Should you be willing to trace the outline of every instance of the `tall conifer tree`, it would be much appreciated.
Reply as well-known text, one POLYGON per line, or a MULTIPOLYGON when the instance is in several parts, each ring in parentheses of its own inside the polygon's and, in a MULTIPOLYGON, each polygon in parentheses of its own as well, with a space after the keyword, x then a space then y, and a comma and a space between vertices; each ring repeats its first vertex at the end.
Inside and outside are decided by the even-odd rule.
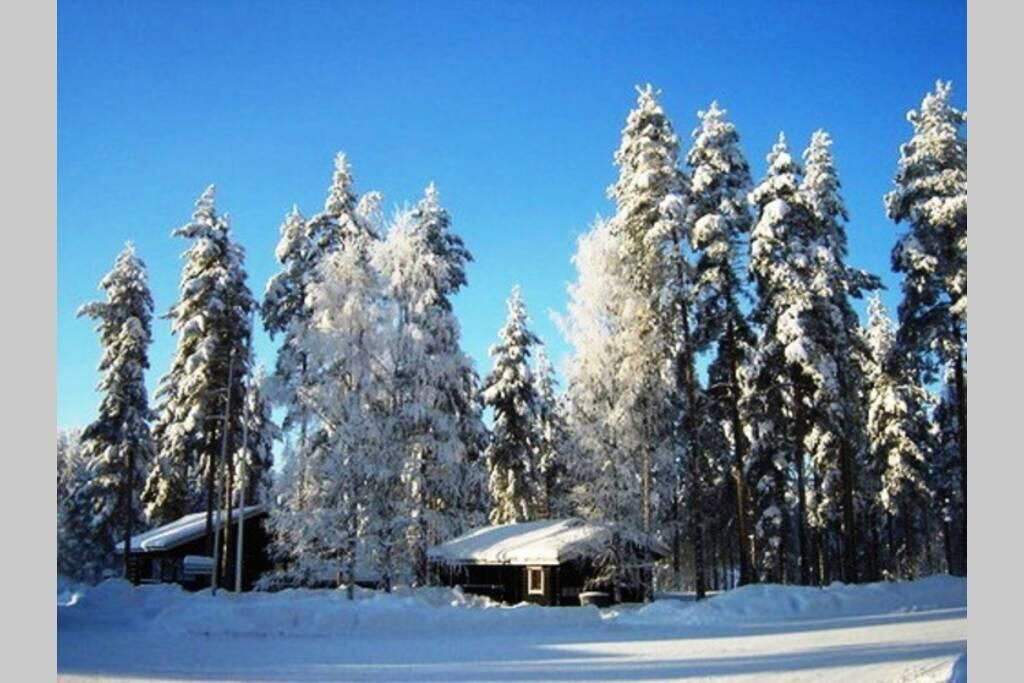
POLYGON ((88 476, 75 493, 80 505, 88 506, 89 514, 86 542, 90 545, 93 575, 113 565, 113 550, 116 542, 129 540, 141 517, 137 496, 139 484, 154 451, 149 425, 150 413, 144 375, 149 366, 148 349, 151 339, 151 324, 153 304, 144 263, 136 255, 130 242, 117 258, 113 269, 100 283, 107 300, 84 304, 78 314, 96 320, 103 354, 99 367, 103 375, 98 388, 103 393, 97 419, 85 428, 81 435, 80 456, 88 476))
POLYGON ((966 370, 967 366, 967 142, 961 131, 967 115, 951 105, 952 85, 938 81, 934 92, 925 95, 919 110, 909 112, 907 117, 914 130, 912 138, 901 147, 895 189, 884 197, 890 219, 907 225, 907 230, 897 241, 892 254, 893 269, 904 276, 902 286, 903 300, 899 307, 900 343, 918 354, 933 380, 938 368, 952 368, 952 383, 957 409, 958 441, 960 466, 959 573, 967 574, 967 521, 966 498, 967 464, 966 370))

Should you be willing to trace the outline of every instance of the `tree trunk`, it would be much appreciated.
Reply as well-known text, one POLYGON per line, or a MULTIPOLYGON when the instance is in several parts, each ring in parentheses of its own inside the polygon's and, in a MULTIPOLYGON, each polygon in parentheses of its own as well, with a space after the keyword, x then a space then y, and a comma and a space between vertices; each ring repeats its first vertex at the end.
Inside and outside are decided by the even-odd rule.
POLYGON ((789 513, 785 501, 785 482, 782 472, 775 470, 776 499, 780 506, 779 548, 777 552, 775 573, 776 577, 776 583, 788 584, 787 561, 787 554, 789 546, 789 513))
MULTIPOLYGON (((216 458, 211 448, 207 464, 206 481, 206 518, 205 522, 207 554, 211 556, 214 554, 214 538, 213 519, 214 501, 215 468, 216 458)), ((221 428, 222 433, 226 428, 223 424, 221 428)))
POLYGON ((748 535, 746 479, 745 470, 746 441, 742 429, 739 401, 738 349, 736 344, 734 324, 730 319, 725 340, 726 348, 729 358, 730 380, 730 394, 729 405, 733 442, 734 457, 733 474, 736 489, 737 521, 736 525, 739 559, 739 586, 754 582, 753 563, 748 535))
POLYGON ((961 480, 960 484, 961 494, 960 545, 960 575, 967 576, 967 429, 966 382, 963 361, 962 343, 960 339, 959 330, 957 330, 958 349, 954 370, 958 409, 958 439, 960 462, 961 480))
POLYGON ((952 544, 952 536, 950 528, 950 524, 948 520, 944 518, 942 525, 943 540, 945 555, 947 573, 954 574, 954 554, 952 544))
POLYGON ((843 528, 843 550, 844 582, 852 584, 857 582, 857 545, 856 522, 853 493, 854 489, 853 481, 854 477, 852 455, 847 439, 844 434, 843 440, 840 446, 843 528))
POLYGON ((888 570, 891 578, 897 574, 897 562, 898 562, 894 531, 894 520, 891 513, 887 513, 887 530, 889 554, 888 570))
POLYGON ((643 445, 642 484, 642 520, 644 539, 643 557, 644 561, 644 570, 641 575, 644 602, 653 602, 653 585, 646 572, 652 565, 651 548, 650 541, 652 532, 651 503, 651 457, 650 438, 647 444, 643 445))
POLYGON ((902 511, 904 540, 903 538, 903 577, 907 579, 914 579, 914 567, 913 516, 911 505, 907 503, 902 511))
POLYGON ((873 513, 869 523, 872 535, 871 554, 871 562, 872 566, 871 570, 872 576, 872 580, 876 581, 880 580, 880 553, 879 551, 880 543, 878 523, 873 513))
POLYGON ((682 553, 681 515, 681 507, 679 501, 678 491, 672 497, 671 509, 673 524, 672 558, 673 580, 676 590, 682 590, 682 578, 681 557, 682 553))
POLYGON ((420 483, 419 490, 417 494, 419 510, 419 514, 417 518, 417 524, 416 567, 416 578, 419 586, 426 585, 428 578, 428 564, 427 551, 429 531, 427 521, 427 501, 425 489, 426 475, 426 454, 420 453, 419 467, 420 483))
POLYGON ((135 444, 128 444, 126 448, 127 470, 125 478, 124 503, 125 516, 124 547, 123 559, 125 579, 130 580, 130 549, 133 526, 133 502, 135 455, 135 444))
POLYGON ((797 473, 798 501, 798 532, 800 581, 800 585, 808 585, 810 581, 809 551, 807 536, 806 490, 805 481, 804 452, 804 441, 806 433, 806 427, 803 404, 803 395, 799 371, 794 368, 791 373, 793 385, 794 442, 794 456, 797 473))
POLYGON ((231 568, 231 544, 232 536, 233 486, 234 482, 232 449, 229 449, 225 463, 225 495, 224 506, 226 511, 224 535, 224 550, 222 554, 223 569, 221 574, 224 578, 227 587, 228 578, 232 575, 231 568))
POLYGON ((930 574, 935 573, 935 566, 933 548, 933 541, 930 520, 930 512, 927 505, 922 504, 919 509, 921 522, 924 551, 925 573, 930 574))

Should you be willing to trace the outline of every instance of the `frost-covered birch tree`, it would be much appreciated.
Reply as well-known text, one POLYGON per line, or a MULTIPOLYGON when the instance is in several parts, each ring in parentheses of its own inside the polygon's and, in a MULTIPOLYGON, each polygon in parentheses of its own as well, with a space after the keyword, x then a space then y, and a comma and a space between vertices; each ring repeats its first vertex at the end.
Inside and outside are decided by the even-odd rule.
POLYGON ((413 209, 398 212, 378 255, 392 309, 390 401, 393 407, 396 450, 402 454, 401 479, 410 551, 408 557, 415 569, 415 580, 421 584, 427 582, 427 547, 481 522, 482 461, 479 457, 484 431, 477 399, 477 377, 470 361, 459 345, 460 330, 450 299, 466 284, 465 265, 472 258, 459 237, 451 231, 449 214, 441 205, 436 187, 429 185, 423 199, 413 209))
POLYGON ((269 331, 285 334, 275 373, 276 399, 287 407, 286 427, 299 432, 291 443, 269 522, 275 549, 288 566, 275 580, 308 585, 334 581, 339 576, 347 583, 351 597, 361 552, 365 558, 374 553, 381 528, 381 510, 371 494, 375 486, 394 475, 393 451, 385 447, 388 430, 386 422, 387 313, 382 276, 373 261, 378 244, 380 194, 368 193, 360 199, 354 191, 352 173, 345 154, 339 153, 323 210, 303 223, 296 210, 286 219, 278 252, 283 271, 270 281, 263 313, 269 331))
POLYGON ((359 545, 367 525, 374 525, 372 505, 377 481, 391 470, 387 461, 393 451, 386 442, 387 431, 380 417, 385 397, 381 389, 387 312, 382 303, 383 283, 371 260, 372 235, 365 232, 350 235, 344 244, 327 255, 307 293, 312 323, 297 339, 315 378, 301 389, 298 398, 317 421, 302 453, 303 475, 299 488, 284 492, 272 513, 272 526, 278 546, 287 550, 289 560, 288 575, 301 583, 322 583, 340 575, 351 596, 356 577, 359 545))
POLYGON ((636 456, 635 441, 637 437, 631 399, 625 389, 632 379, 623 371, 627 350, 624 346, 622 307, 627 303, 628 273, 622 254, 621 238, 605 220, 598 219, 578 240, 573 261, 577 274, 570 288, 567 315, 559 320, 561 330, 572 347, 567 376, 567 424, 577 453, 572 500, 582 515, 589 519, 611 523, 616 530, 613 541, 599 560, 598 582, 611 585, 617 594, 634 579, 626 568, 637 560, 627 551, 645 540, 642 515, 637 502, 641 497, 641 462, 636 456))

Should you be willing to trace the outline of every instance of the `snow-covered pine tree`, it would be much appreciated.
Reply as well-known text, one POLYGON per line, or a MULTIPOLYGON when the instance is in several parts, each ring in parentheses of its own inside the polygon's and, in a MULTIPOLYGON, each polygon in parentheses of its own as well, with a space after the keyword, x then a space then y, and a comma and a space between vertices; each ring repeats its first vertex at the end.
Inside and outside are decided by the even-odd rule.
POLYGON ((75 493, 79 505, 88 505, 89 515, 86 541, 91 551, 84 572, 95 580, 103 570, 115 567, 119 558, 113 552, 117 541, 127 541, 142 518, 136 491, 153 456, 153 443, 149 426, 150 412, 144 374, 149 365, 148 348, 151 341, 151 325, 153 304, 144 263, 136 256, 133 244, 129 243, 116 259, 114 267, 101 281, 100 288, 105 292, 106 300, 87 303, 79 309, 78 315, 95 319, 103 351, 99 367, 103 375, 97 389, 103 393, 96 420, 86 427, 81 434, 80 456, 89 476, 75 493))
POLYGON ((825 582, 826 562, 820 540, 828 525, 839 521, 845 579, 852 582, 856 578, 858 541, 856 516, 859 466, 867 457, 864 362, 870 353, 860 334, 859 319, 850 301, 882 286, 877 276, 847 266, 847 239, 845 225, 848 217, 840 192, 841 186, 831 150, 832 140, 824 130, 812 134, 810 144, 803 154, 805 171, 799 192, 814 216, 814 230, 810 246, 813 302, 811 333, 828 358, 817 363, 817 368, 807 373, 816 377, 811 416, 813 426, 807 442, 815 480, 815 504, 811 518, 815 531, 814 541, 818 581, 825 582))
POLYGON ((687 156, 691 174, 688 217, 690 239, 698 257, 693 278, 694 315, 696 322, 695 350, 703 350, 714 344, 715 355, 710 364, 708 398, 709 421, 723 425, 733 453, 731 476, 735 489, 737 546, 739 550, 739 585, 754 581, 751 552, 747 484, 745 476, 747 444, 743 433, 740 406, 739 371, 744 364, 747 350, 753 342, 753 334, 741 305, 745 292, 742 260, 753 221, 747 200, 752 185, 749 166, 739 147, 739 133, 716 102, 712 102, 707 111, 699 112, 700 124, 692 133, 694 142, 687 156))
MULTIPOLYGON (((661 445, 681 446, 674 475, 676 481, 675 496, 689 505, 690 537, 694 547, 695 586, 698 599, 703 598, 705 589, 701 484, 703 480, 698 447, 700 418, 698 414, 699 392, 692 343, 692 273, 684 253, 686 241, 686 179, 679 167, 678 139, 650 84, 638 90, 637 106, 629 113, 615 158, 620 177, 607 191, 618 207, 612 225, 622 236, 622 247, 629 266, 634 293, 623 311, 631 318, 622 328, 634 337, 626 363, 634 380, 627 393, 637 402, 634 409, 646 435, 637 445, 641 455, 643 528, 646 534, 653 533, 655 473, 660 454, 654 451, 661 445), (666 367, 672 379, 666 383, 666 367)), ((647 599, 653 598, 652 586, 647 585, 647 599)))
POLYGON ((484 380, 481 391, 483 405, 492 409, 494 422, 492 437, 485 453, 489 470, 489 487, 492 499, 490 521, 494 524, 529 521, 537 518, 539 487, 535 458, 538 448, 537 422, 540 411, 539 400, 529 364, 533 347, 542 343, 529 328, 525 305, 519 287, 515 285, 507 302, 508 314, 505 324, 499 332, 499 343, 491 347, 490 354, 494 360, 494 367, 484 380))
POLYGON ((753 567, 756 577, 775 583, 789 583, 788 557, 791 545, 790 522, 792 516, 787 494, 789 475, 794 457, 794 447, 789 429, 786 400, 781 390, 786 381, 784 364, 769 329, 762 329, 739 372, 742 423, 744 435, 750 448, 745 469, 745 479, 750 483, 749 492, 752 523, 751 536, 753 567))
MULTIPOLYGON (((758 462, 755 467, 763 477, 778 470, 777 458, 787 455, 797 478, 797 539, 801 583, 810 583, 810 551, 807 535, 807 508, 805 448, 804 442, 810 432, 807 397, 814 391, 813 376, 808 377, 805 368, 828 358, 808 333, 809 315, 812 309, 810 245, 813 239, 814 218, 799 194, 800 168, 790 153, 782 133, 768 156, 768 169, 765 179, 750 193, 750 201, 760 212, 751 236, 749 265, 758 296, 753 315, 762 332, 753 366, 756 372, 752 384, 761 395, 761 413, 754 418, 759 433, 752 452, 753 460, 764 459, 774 462, 758 462), (765 395, 787 391, 786 401, 765 395)), ((777 507, 778 491, 772 491, 772 504, 762 510, 760 515, 774 518, 781 514, 777 507)), ((761 529, 774 528, 778 522, 765 519, 761 529)))
POLYGON ((536 387, 539 408, 535 430, 537 437, 537 450, 536 458, 539 499, 538 504, 538 517, 555 519, 571 515, 572 508, 568 493, 571 489, 571 477, 572 467, 569 460, 574 452, 569 444, 564 412, 565 407, 561 396, 557 395, 555 389, 555 371, 548 358, 543 346, 537 349, 533 376, 536 387))
POLYGON ((231 455, 241 434, 241 403, 250 363, 248 351, 251 332, 250 314, 256 306, 247 284, 243 248, 232 240, 229 222, 215 210, 213 185, 198 198, 192 220, 172 233, 189 240, 180 286, 181 297, 168 314, 179 343, 169 371, 162 379, 156 395, 160 402, 154 433, 158 453, 143 490, 147 517, 153 525, 173 521, 188 511, 207 510, 207 531, 212 545, 212 511, 219 503, 215 494, 224 432, 227 428, 231 440, 227 452, 231 455), (226 415, 230 393, 231 415, 226 415))
POLYGON ((938 81, 934 92, 925 95, 919 110, 906 115, 914 130, 912 138, 901 147, 895 189, 884 197, 888 216, 897 223, 906 223, 909 230, 898 239, 892 254, 893 269, 904 276, 902 285, 903 299, 898 309, 900 343, 918 354, 932 380, 940 367, 952 367, 954 394, 958 409, 961 504, 958 546, 960 564, 955 571, 966 575, 967 561, 966 484, 967 476, 966 401, 967 327, 967 141, 960 132, 968 116, 951 105, 952 84, 938 81))
POLYGON ((914 578, 914 524, 918 512, 928 501, 928 451, 930 444, 928 407, 929 397, 919 380, 915 359, 898 345, 896 325, 889 317, 879 297, 869 299, 867 337, 872 359, 869 376, 868 435, 873 460, 881 466, 881 481, 879 501, 885 513, 898 518, 903 532, 898 555, 902 560, 898 569, 903 578, 914 578))
POLYGON ((826 528, 839 522, 844 581, 856 581, 857 545, 854 497, 858 456, 863 447, 863 417, 858 409, 861 387, 857 357, 861 353, 858 320, 847 297, 878 285, 875 278, 845 266, 845 210, 838 192, 839 184, 829 148, 831 142, 826 133, 818 131, 804 156, 808 169, 801 182, 801 169, 790 155, 782 135, 769 157, 767 178, 751 193, 751 200, 761 211, 751 239, 751 267, 760 297, 754 315, 765 331, 761 370, 769 375, 761 380, 761 391, 788 390, 789 428, 797 486, 797 530, 801 583, 812 581, 811 561, 816 563, 815 580, 823 580, 826 571, 819 541, 826 528), (810 453, 811 504, 809 509, 806 455, 810 453), (808 535, 808 522, 816 533, 808 535))
POLYGON ((404 455, 403 478, 411 525, 408 529, 416 583, 423 584, 427 579, 427 547, 463 530, 467 526, 481 523, 473 493, 480 491, 482 470, 479 455, 485 433, 476 396, 478 380, 471 362, 459 347, 459 328, 450 299, 466 283, 465 264, 472 258, 459 237, 450 230, 450 214, 441 206, 437 189, 432 183, 414 209, 398 212, 379 253, 380 267, 388 281, 388 295, 394 308, 391 393, 396 421, 396 449, 404 455))

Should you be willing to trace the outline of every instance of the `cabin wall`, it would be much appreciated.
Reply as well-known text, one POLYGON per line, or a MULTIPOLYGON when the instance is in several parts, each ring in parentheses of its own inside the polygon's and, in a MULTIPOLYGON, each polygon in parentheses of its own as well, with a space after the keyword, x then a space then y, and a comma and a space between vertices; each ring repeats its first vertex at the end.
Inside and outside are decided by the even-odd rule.
POLYGON ((528 590, 529 582, 528 575, 529 565, 448 565, 438 564, 434 566, 434 576, 439 584, 449 586, 459 586, 468 594, 482 595, 507 604, 517 604, 523 602, 547 606, 579 606, 579 595, 590 572, 590 565, 586 563, 565 563, 559 566, 543 566, 544 578, 544 594, 530 594, 528 590))

